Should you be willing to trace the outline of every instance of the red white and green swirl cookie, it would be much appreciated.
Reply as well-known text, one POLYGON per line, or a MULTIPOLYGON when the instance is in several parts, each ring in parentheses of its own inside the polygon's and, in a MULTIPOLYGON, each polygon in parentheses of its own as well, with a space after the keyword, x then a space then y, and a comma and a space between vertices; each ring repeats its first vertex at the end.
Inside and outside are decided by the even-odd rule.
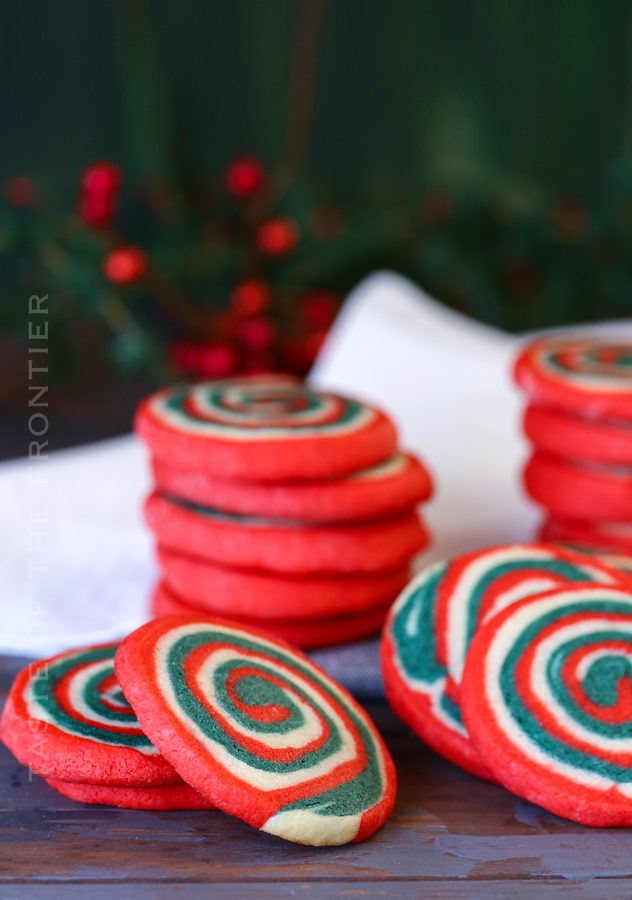
POLYGON ((321 526, 282 520, 265 519, 220 512, 209 508, 153 493, 145 503, 145 520, 163 546, 219 564, 296 575, 318 573, 366 573, 381 572, 401 566, 428 543, 428 536, 416 512, 411 510, 393 517, 372 522, 321 526))
POLYGON ((193 788, 184 783, 150 788, 128 788, 64 782, 45 779, 48 785, 62 795, 76 802, 110 805, 123 808, 147 810, 209 810, 215 808, 213 803, 193 788))
POLYGON ((383 631, 380 647, 380 659, 386 697, 391 707, 428 746, 467 771, 484 778, 494 780, 492 775, 480 759, 470 740, 462 720, 459 704, 446 692, 447 668, 437 660, 434 618, 438 589, 447 568, 447 563, 434 563, 412 580, 391 609, 383 631))
POLYGON ((453 686, 460 686, 467 652, 471 641, 477 629, 501 610, 517 601, 553 588, 575 582, 594 582, 609 585, 626 585, 632 588, 632 580, 624 573, 609 566, 604 562, 567 548, 537 544, 513 544, 483 549, 455 558, 449 565, 438 591, 435 619, 438 660, 447 667, 449 678, 453 686))
POLYGON ((581 413, 586 416, 604 416, 632 420, 632 344, 610 342, 594 339, 568 339, 553 336, 537 340, 527 345, 520 355, 515 366, 515 378, 535 402, 581 413))
POLYGON ((469 651, 462 686, 462 708, 465 722, 481 756, 498 780, 513 792, 559 815, 589 826, 632 826, 632 593, 618 588, 592 585, 579 585, 560 589, 517 603, 496 616, 476 634, 469 651))
POLYGON ((181 783, 181 778, 143 732, 115 677, 113 658, 118 645, 109 644, 70 651, 30 665, 17 676, 7 699, 0 722, 0 738, 19 761, 37 774, 56 781, 80 782, 114 787, 155 787, 181 783))
POLYGON ((157 554, 164 581, 173 592, 186 602, 215 614, 263 620, 278 619, 302 620, 363 612, 381 604, 393 601, 409 580, 411 567, 407 564, 381 573, 333 576, 327 575, 293 576, 222 566, 158 546, 157 554))
POLYGON ((540 530, 540 536, 543 541, 570 543, 582 549, 604 553, 613 552, 632 553, 632 524, 628 523, 575 519, 555 515, 548 518, 540 530))
POLYGON ((220 478, 283 482, 337 477, 380 463, 392 456, 396 449, 397 436, 392 422, 378 410, 353 400, 319 392, 288 376, 266 375, 223 380, 165 389, 147 398, 137 412, 135 429, 157 457, 178 468, 202 470, 220 478))
MULTIPOLYGON (((249 627, 265 628, 271 634, 303 649, 338 645, 358 641, 376 634, 381 630, 392 602, 390 599, 385 602, 359 613, 307 619, 293 619, 239 618, 239 622, 249 627)), ((156 617, 187 614, 207 614, 214 610, 197 608, 178 597, 163 584, 159 583, 153 594, 150 605, 150 613, 156 617)), ((226 613, 219 609, 214 611, 218 616, 226 613)))
POLYGON ((383 462, 341 478, 318 481, 274 484, 258 482, 221 479, 208 472, 177 468, 175 463, 158 458, 153 459, 154 478, 159 492, 220 510, 243 515, 282 518, 305 522, 328 523, 348 522, 377 518, 406 510, 429 498, 432 492, 432 483, 428 472, 418 459, 408 454, 397 453, 383 462))
POLYGON ((530 441, 539 449, 557 456, 615 465, 632 466, 632 423, 623 421, 616 421, 579 415, 556 409, 531 404, 526 410, 524 422, 524 430, 530 441))
POLYGON ((142 725, 186 781, 227 812, 264 831, 297 842, 315 845, 338 845, 367 838, 385 822, 394 807, 396 784, 395 768, 379 734, 365 712, 348 693, 301 652, 259 630, 239 626, 222 619, 191 616, 176 616, 155 620, 124 639, 116 656, 116 674, 142 725))
POLYGON ((478 625, 518 599, 573 581, 597 581, 609 584, 632 583, 626 576, 582 554, 551 546, 518 544, 491 548, 465 555, 447 563, 436 563, 417 576, 397 600, 390 613, 382 636, 381 657, 386 696, 394 710, 429 746, 469 772, 493 780, 491 773, 480 759, 463 723, 460 706, 460 683, 467 650, 478 625))

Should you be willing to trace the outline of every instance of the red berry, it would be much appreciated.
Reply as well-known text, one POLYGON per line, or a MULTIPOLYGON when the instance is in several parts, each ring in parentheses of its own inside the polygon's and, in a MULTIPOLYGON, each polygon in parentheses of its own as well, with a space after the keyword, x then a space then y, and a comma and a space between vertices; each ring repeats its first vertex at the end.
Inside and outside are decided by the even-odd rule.
POLYGON ((175 344, 170 350, 170 358, 175 367, 186 373, 212 378, 223 377, 234 372, 237 366, 237 354, 231 345, 220 342, 214 342, 207 344, 197 344, 184 340, 175 344))
POLYGON ((142 278, 148 270, 148 257, 142 249, 134 246, 125 246, 112 251, 104 258, 103 269, 106 276, 110 281, 116 284, 128 284, 142 278))
POLYGON ((107 226, 113 219, 115 212, 115 208, 113 203, 110 198, 98 195, 84 195, 79 202, 78 213, 83 222, 89 226, 97 228, 107 226))
POLYGON ((229 193, 238 198, 248 198, 253 196, 262 189, 265 179, 265 169, 259 161, 253 158, 243 158, 234 161, 227 168, 225 174, 225 182, 229 193))
POLYGON ((310 327, 315 329, 328 327, 333 321, 336 315, 338 306, 334 295, 326 292, 315 292, 309 294, 304 297, 300 304, 300 313, 302 318, 310 327))
POLYGON ((256 317, 243 321, 240 325, 237 332, 237 336, 241 344, 248 350, 262 350, 267 348, 273 343, 275 334, 274 325, 267 319, 263 317, 256 317))
POLYGON ((277 218, 264 224, 257 230, 256 242, 259 249, 269 255, 282 255, 288 252, 297 244, 300 235, 298 227, 292 219, 286 218, 277 218))
POLYGON ((81 190, 86 194, 104 197, 110 197, 119 190, 122 182, 122 176, 121 171, 118 166, 106 160, 96 162, 90 165, 83 170, 80 181, 81 190))
POLYGON ((6 201, 12 205, 19 207, 26 207, 32 204, 35 198, 35 185, 27 176, 17 175, 6 180, 3 185, 3 194, 6 201))
POLYGON ((234 289, 231 295, 231 304, 236 313, 245 316, 253 315, 264 311, 270 305, 272 294, 270 287, 264 281, 248 281, 240 284, 234 289))

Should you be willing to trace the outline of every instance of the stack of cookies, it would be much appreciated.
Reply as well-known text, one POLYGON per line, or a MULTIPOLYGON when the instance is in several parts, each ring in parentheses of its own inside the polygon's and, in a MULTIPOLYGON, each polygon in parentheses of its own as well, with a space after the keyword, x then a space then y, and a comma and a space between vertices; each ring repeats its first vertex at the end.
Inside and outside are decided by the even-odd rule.
POLYGON ((357 640, 380 630, 388 608, 409 579, 411 558, 429 542, 428 534, 415 508, 432 494, 431 479, 419 460, 398 450, 395 426, 382 412, 357 401, 315 391, 288 376, 264 375, 164 389, 143 402, 136 416, 136 430, 151 450, 156 489, 146 502, 145 519, 157 538, 162 579, 153 596, 152 613, 157 616, 202 610, 262 627, 303 648, 357 640))
POLYGON ((524 473, 526 489, 530 496, 549 513, 541 532, 541 539, 564 542, 591 549, 632 553, 632 344, 550 337, 535 341, 525 348, 516 363, 515 378, 531 399, 525 415, 525 432, 535 449, 524 473))
POLYGON ((629 685, 632 625, 632 579, 629 574, 583 553, 547 544, 519 544, 482 549, 426 568, 407 587, 392 608, 382 635, 381 658, 386 695, 393 709, 429 746, 470 773, 502 784, 520 796, 557 814, 587 825, 632 825, 632 805, 629 788, 632 779, 629 734, 632 717, 629 685))

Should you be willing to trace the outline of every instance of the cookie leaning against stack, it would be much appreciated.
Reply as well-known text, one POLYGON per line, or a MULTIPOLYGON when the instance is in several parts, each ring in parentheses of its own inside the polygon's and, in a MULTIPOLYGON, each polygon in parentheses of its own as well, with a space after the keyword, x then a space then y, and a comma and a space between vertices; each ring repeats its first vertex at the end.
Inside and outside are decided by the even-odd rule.
POLYGON ((157 538, 163 582, 152 600, 152 613, 200 610, 261 625, 307 648, 362 638, 380 629, 388 607, 408 580, 410 559, 428 543, 428 534, 414 507, 432 494, 431 478, 418 460, 398 451, 395 427, 382 412, 357 401, 317 392, 292 377, 269 375, 219 381, 168 389, 146 399, 137 412, 136 429, 152 453, 156 490, 146 501, 145 519, 157 538))
POLYGON ((598 549, 632 549, 632 344, 614 343, 598 340, 549 337, 532 342, 523 350, 515 365, 515 378, 531 399, 524 420, 525 433, 536 449, 524 472, 525 487, 530 496, 547 510, 549 517, 541 532, 542 539, 566 541, 598 549))

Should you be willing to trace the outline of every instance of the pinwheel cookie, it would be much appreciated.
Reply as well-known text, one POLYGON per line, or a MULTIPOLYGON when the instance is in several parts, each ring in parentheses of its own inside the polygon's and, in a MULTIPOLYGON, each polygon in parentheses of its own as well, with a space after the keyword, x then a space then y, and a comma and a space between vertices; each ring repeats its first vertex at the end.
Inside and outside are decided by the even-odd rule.
POLYGON ((192 615, 160 618, 142 627, 123 641, 116 656, 116 672, 124 691, 145 730, 186 781, 220 808, 262 830, 295 842, 317 845, 338 845, 367 838, 385 822, 394 806, 396 782, 394 765, 372 722, 350 695, 299 651, 257 629, 242 627, 221 619, 192 615))
POLYGON ((589 584, 557 589, 517 603, 500 613, 478 632, 469 649, 461 691, 464 721, 482 759, 500 782, 517 794, 559 815, 589 826, 632 826, 632 593, 616 588, 589 584))
POLYGON ((285 481, 333 478, 383 462, 395 453, 397 436, 392 422, 379 410, 353 400, 315 391, 298 380, 282 375, 264 375, 202 383, 189 387, 167 388, 147 398, 137 412, 135 428, 157 458, 181 468, 209 472, 215 477, 256 481, 285 481))
POLYGON ((0 723, 0 737, 18 760, 37 774, 53 780, 123 788, 151 788, 182 783, 182 779, 143 732, 133 711, 123 695, 114 673, 114 656, 117 644, 109 644, 70 651, 28 666, 17 677, 8 696, 0 723))

